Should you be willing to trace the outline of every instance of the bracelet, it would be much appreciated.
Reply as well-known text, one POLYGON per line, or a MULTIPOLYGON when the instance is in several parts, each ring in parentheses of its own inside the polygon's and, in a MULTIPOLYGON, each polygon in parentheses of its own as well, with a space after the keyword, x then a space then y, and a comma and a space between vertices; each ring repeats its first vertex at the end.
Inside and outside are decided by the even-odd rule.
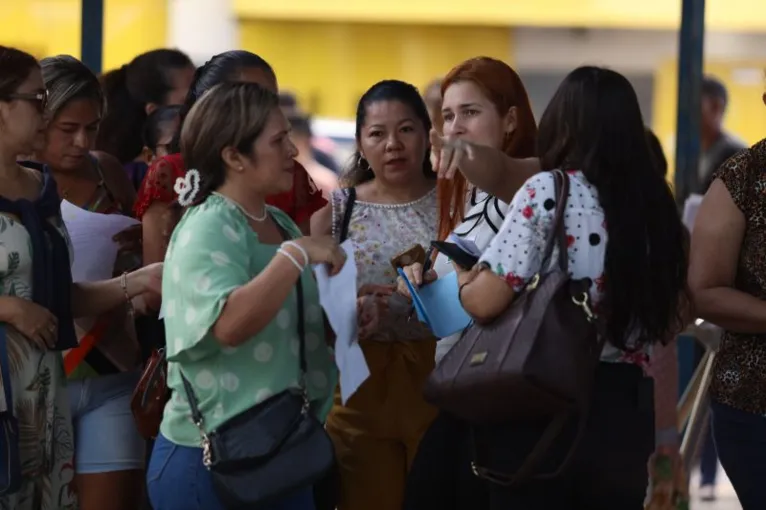
POLYGON ((277 253, 282 255, 289 259, 298 270, 300 274, 304 271, 305 267, 306 266, 301 266, 299 262, 296 260, 294 256, 284 249, 280 247, 277 251, 277 253))
POLYGON ((128 313, 130 316, 134 316, 135 311, 133 306, 132 299, 129 294, 127 287, 127 278, 128 274, 127 272, 123 272, 120 278, 120 286, 123 291, 126 302, 126 305, 128 309, 128 313))
POLYGON ((679 441, 679 435, 678 430, 674 427, 668 427, 663 429, 656 431, 655 436, 655 442, 657 446, 664 445, 677 445, 679 441))
POLYGON ((287 246, 290 246, 295 248, 300 252, 303 257, 304 261, 304 267, 309 265, 310 261, 309 257, 305 249, 296 242, 294 241, 286 241, 279 247, 283 249, 287 246))

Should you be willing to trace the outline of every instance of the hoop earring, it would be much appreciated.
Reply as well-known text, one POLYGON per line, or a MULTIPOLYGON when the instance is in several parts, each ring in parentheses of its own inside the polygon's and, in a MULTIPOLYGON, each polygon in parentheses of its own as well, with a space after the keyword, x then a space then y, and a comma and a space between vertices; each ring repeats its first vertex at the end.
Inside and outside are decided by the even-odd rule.
POLYGON ((371 168, 369 164, 366 159, 359 155, 357 159, 357 168, 358 168, 362 170, 368 170, 371 168))

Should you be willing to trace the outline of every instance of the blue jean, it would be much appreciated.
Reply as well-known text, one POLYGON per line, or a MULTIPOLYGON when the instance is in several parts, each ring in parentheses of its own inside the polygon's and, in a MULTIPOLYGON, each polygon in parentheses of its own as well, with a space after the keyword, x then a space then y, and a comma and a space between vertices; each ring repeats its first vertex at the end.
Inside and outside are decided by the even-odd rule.
POLYGON ((715 486, 717 478, 718 464, 719 461, 713 437, 712 424, 712 417, 711 415, 703 440, 700 460, 701 486, 715 486))
POLYGON ((128 372, 71 381, 68 384, 68 392, 75 436, 75 465, 77 474, 90 474, 132 470, 143 470, 145 466, 146 444, 136 428, 131 409, 131 397, 140 377, 139 372, 128 372))
MULTIPOLYGON (((174 444, 159 434, 153 449, 147 473, 147 485, 150 502, 154 510, 227 510, 215 494, 211 475, 202 463, 202 452, 200 448, 187 447, 174 444)), ((314 510, 313 492, 310 486, 263 510, 314 510)))
POLYGON ((713 401, 711 405, 713 420, 713 434, 720 461, 736 492, 743 510, 763 510, 766 506, 766 487, 763 482, 766 478, 766 417, 744 411, 713 401))

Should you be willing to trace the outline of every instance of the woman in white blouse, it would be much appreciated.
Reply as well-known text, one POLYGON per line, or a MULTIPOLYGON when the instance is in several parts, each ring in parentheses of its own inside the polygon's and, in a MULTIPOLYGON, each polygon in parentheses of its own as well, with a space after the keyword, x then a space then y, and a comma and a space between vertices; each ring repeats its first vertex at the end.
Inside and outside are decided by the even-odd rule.
MULTIPOLYGON (((625 77, 613 71, 590 66, 574 70, 562 83, 540 121, 538 145, 542 170, 565 169, 571 184, 564 219, 568 244, 569 272, 574 279, 591 279, 591 301, 605 320, 607 340, 597 372, 587 431, 567 472, 555 479, 508 487, 489 483, 489 509, 537 509, 642 510, 647 484, 647 460, 655 448, 652 380, 646 376, 652 343, 668 338, 683 326, 682 312, 686 287, 686 259, 683 230, 670 189, 654 166, 635 92, 625 77)), ((478 265, 470 271, 457 271, 462 305, 477 322, 489 322, 499 316, 514 300, 534 274, 550 270, 542 265, 541 252, 550 232, 556 201, 553 173, 545 171, 530 178, 515 195, 500 231, 484 252, 478 265)), ((515 473, 548 423, 518 422, 474 429, 480 464, 500 472, 515 473)), ((436 168, 447 179, 459 165, 462 171, 481 159, 482 150, 465 142, 435 140, 436 168)), ((540 469, 545 473, 556 467, 570 446, 576 424, 569 424, 540 469)))
MULTIPOLYGON (((444 135, 494 148, 514 158, 530 158, 534 156, 537 128, 526 91, 517 73, 504 62, 486 57, 469 59, 453 68, 441 83, 443 99, 441 109, 444 135)), ((442 411, 431 425, 420 445, 408 479, 405 509, 439 508, 445 510, 450 508, 480 510, 487 494, 483 484, 469 471, 470 457, 469 430, 466 424, 442 411)), ((504 221, 510 199, 519 187, 536 169, 509 174, 504 167, 495 165, 481 168, 466 177, 458 172, 452 179, 439 181, 439 237, 444 240, 450 234, 472 242, 481 250, 486 248, 504 221)), ((433 270, 424 275, 419 263, 405 268, 410 280, 421 284, 455 271, 447 257, 441 254, 436 257, 433 270)), ((438 341, 436 349, 437 364, 460 337, 460 332, 438 341)), ((410 296, 400 278, 398 287, 403 295, 410 296)))

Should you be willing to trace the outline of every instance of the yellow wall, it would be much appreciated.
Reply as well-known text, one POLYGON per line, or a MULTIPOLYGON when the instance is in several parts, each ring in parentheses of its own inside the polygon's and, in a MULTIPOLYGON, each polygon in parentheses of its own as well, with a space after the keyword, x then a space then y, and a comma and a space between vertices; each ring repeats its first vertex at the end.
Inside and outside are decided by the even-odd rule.
POLYGON ((394 78, 410 82, 419 88, 425 86, 431 79, 444 74, 460 61, 479 55, 487 55, 508 61, 511 55, 511 30, 505 28, 325 23, 313 23, 247 20, 241 23, 241 47, 262 56, 274 66, 282 89, 294 91, 308 110, 317 115, 336 117, 353 117, 358 99, 370 86, 381 79, 394 78))
MULTIPOLYGON (((766 108, 761 100, 764 89, 762 69, 766 68, 766 61, 729 61, 725 62, 705 62, 705 72, 717 77, 728 87, 729 103, 725 119, 725 129, 744 140, 747 144, 752 144, 766 137, 766 108)), ((669 178, 672 182, 674 172, 677 98, 677 60, 673 59, 662 64, 656 72, 653 117, 653 129, 662 143, 669 161, 669 178)))
MULTIPOLYGON (((80 0, 0 0, 0 44, 18 47, 32 53, 39 58, 63 53, 80 56, 81 5, 80 0)), ((118 67, 144 51, 165 46, 167 34, 166 24, 167 10, 165 0, 105 0, 104 39, 104 70, 118 67)))
MULTIPOLYGON (((581 26, 646 29, 675 28, 679 26, 681 11, 681 0, 534 0, 484 0, 480 2, 465 0, 392 0, 381 1, 360 0, 234 0, 234 7, 238 16, 245 18, 325 21, 430 24, 450 24, 506 26, 581 26)), ((766 31, 766 7, 763 0, 706 0, 707 29, 766 31)))

